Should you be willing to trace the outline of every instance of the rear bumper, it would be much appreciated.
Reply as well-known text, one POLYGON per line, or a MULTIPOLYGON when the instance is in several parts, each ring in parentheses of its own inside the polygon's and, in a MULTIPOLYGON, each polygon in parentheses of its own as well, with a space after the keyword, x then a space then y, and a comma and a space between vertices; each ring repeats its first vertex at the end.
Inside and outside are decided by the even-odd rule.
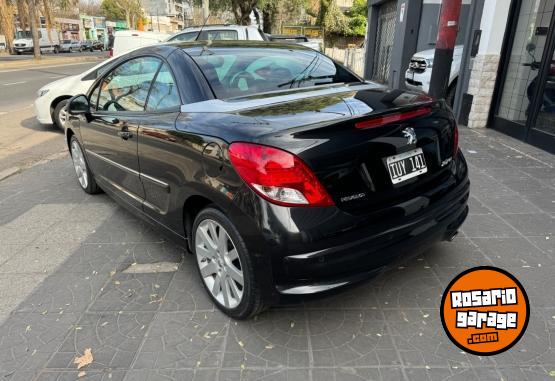
POLYGON ((445 200, 442 205, 429 212, 402 225, 366 236, 362 235, 359 239, 323 250, 295 255, 290 255, 283 258, 283 267, 288 277, 276 285, 277 291, 282 294, 310 294, 325 291, 353 283, 370 276, 378 269, 389 263, 398 257, 420 253, 439 241, 448 240, 454 235, 466 219, 468 212, 467 202, 469 193, 469 182, 467 181, 458 187, 457 191, 445 200))
POLYGON ((353 283, 368 277, 378 269, 400 256, 419 253, 435 243, 449 239, 455 234, 466 218, 468 211, 469 184, 466 163, 461 153, 452 164, 457 170, 449 180, 402 203, 371 213, 356 215, 345 212, 336 207, 320 208, 287 208, 270 204, 258 198, 259 206, 255 208, 256 218, 248 217, 244 214, 232 216, 251 253, 256 259, 256 271, 261 277, 267 287, 266 291, 277 297, 281 294, 310 294, 322 292, 353 283))

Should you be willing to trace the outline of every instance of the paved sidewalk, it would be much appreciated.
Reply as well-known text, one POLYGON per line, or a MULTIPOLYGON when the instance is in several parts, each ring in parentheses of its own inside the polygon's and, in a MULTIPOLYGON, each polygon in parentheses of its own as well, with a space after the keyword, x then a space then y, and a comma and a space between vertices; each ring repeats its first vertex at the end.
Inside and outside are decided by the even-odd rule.
POLYGON ((386 272, 353 288, 332 295, 280 305, 247 322, 233 322, 215 309, 203 290, 191 256, 121 208, 104 195, 88 196, 78 187, 69 158, 51 161, 0 182, 0 320, 0 380, 258 380, 442 380, 555 380, 555 157, 491 130, 476 132, 461 128, 461 146, 470 164, 472 186, 469 217, 456 241, 439 244, 418 257, 392 265, 386 272), (522 282, 531 300, 531 319, 525 336, 508 353, 483 358, 465 354, 447 339, 439 318, 439 305, 444 288, 455 275, 477 265, 494 265, 510 271, 522 282), (164 262, 180 264, 176 273, 124 273, 135 264, 164 262), (90 347, 95 361, 84 369, 86 375, 79 377, 73 360, 84 353, 90 347))

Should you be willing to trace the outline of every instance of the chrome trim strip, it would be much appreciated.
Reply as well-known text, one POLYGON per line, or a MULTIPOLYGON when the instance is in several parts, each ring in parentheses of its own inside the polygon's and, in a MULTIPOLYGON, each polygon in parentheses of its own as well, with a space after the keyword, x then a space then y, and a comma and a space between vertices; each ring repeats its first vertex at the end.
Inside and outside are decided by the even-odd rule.
POLYGON ((231 100, 213 99, 181 106, 181 112, 188 113, 225 113, 241 111, 255 108, 265 106, 314 97, 340 93, 353 92, 369 89, 374 89, 382 86, 382 85, 370 83, 363 83, 359 85, 349 86, 343 86, 321 89, 316 89, 312 91, 301 91, 298 93, 283 95, 278 95, 255 99, 239 100, 231 100))
POLYGON ((168 193, 170 189, 170 185, 160 180, 150 176, 143 173, 140 173, 141 180, 142 179, 144 179, 149 181, 160 187, 165 189, 168 193))
POLYGON ((88 149, 86 149, 87 154, 90 154, 95 157, 108 163, 109 164, 114 166, 127 172, 139 177, 141 180, 144 179, 148 180, 158 186, 164 189, 169 193, 170 188, 169 184, 148 175, 144 174, 125 166, 118 163, 99 154, 88 149))
POLYGON ((86 149, 87 154, 90 154, 97 158, 106 162, 116 167, 132 174, 139 177, 140 175, 141 174, 137 171, 125 166, 118 163, 99 154, 88 149, 86 149))

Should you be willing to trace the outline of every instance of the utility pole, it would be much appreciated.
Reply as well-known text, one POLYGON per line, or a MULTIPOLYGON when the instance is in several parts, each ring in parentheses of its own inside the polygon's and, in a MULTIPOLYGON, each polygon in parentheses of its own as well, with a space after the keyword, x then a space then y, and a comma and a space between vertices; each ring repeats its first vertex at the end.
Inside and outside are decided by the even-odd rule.
POLYGON ((435 50, 429 93, 432 96, 436 98, 445 98, 447 91, 453 56, 453 52, 459 28, 459 19, 462 0, 443 0, 440 15, 438 30, 438 35, 435 50))

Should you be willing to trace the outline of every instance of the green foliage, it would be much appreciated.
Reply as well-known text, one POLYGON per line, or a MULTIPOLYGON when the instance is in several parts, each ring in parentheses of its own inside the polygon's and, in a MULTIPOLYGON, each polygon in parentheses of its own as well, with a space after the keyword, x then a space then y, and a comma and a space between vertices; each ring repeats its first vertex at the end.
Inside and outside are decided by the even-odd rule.
POLYGON ((354 0, 353 7, 345 14, 342 13, 334 0, 321 0, 320 4, 321 8, 320 10, 322 15, 321 20, 321 24, 324 26, 326 33, 347 36, 364 36, 366 32, 367 22, 367 0, 354 0))
POLYGON ((359 15, 360 15, 366 18, 368 13, 367 6, 367 1, 365 0, 354 0, 352 8, 349 11, 349 16, 353 17, 359 15))
POLYGON ((348 34, 350 36, 365 36, 366 32, 367 24, 367 18, 362 15, 358 14, 356 15, 351 17, 350 16, 348 25, 349 29, 348 34))
POLYGON ((349 33, 349 24, 348 19, 341 11, 338 6, 334 0, 330 1, 322 19, 322 25, 324 28, 326 33, 330 33, 334 34, 345 35, 349 33))
POLYGON ((117 5, 115 0, 102 0, 101 7, 103 14, 107 19, 112 20, 125 20, 126 16, 123 9, 117 5))

